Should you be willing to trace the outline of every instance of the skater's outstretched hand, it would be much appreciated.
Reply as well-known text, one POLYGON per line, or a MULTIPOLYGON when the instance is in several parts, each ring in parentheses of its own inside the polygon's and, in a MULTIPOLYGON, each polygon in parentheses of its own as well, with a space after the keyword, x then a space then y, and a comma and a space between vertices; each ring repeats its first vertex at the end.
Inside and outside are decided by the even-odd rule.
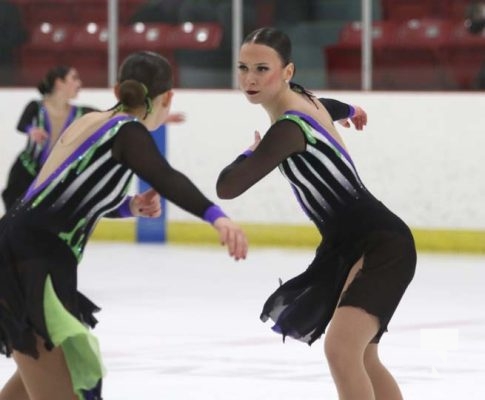
POLYGON ((142 193, 136 195, 131 199, 130 204, 130 209, 134 217, 143 217, 156 218, 160 216, 162 212, 160 199, 160 195, 153 189, 149 189, 142 193))
POLYGON ((227 217, 218 217, 213 224, 214 228, 218 231, 221 244, 227 246, 229 255, 237 261, 241 259, 245 259, 248 251, 248 241, 245 234, 240 227, 227 217))

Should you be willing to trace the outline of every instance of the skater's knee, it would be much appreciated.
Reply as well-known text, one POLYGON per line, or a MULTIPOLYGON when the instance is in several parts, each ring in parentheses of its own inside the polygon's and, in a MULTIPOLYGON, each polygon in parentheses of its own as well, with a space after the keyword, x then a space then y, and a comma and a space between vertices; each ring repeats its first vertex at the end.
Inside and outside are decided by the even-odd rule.
POLYGON ((368 372, 377 371, 378 371, 384 367, 379 358, 377 344, 371 343, 366 349, 364 353, 364 359, 363 357, 365 367, 368 372))
POLYGON ((360 363, 362 366, 362 358, 355 350, 348 346, 344 342, 340 340, 336 340, 331 337, 327 337, 324 344, 324 350, 327 361, 330 367, 334 373, 344 373, 351 367, 356 365, 356 363, 360 363))

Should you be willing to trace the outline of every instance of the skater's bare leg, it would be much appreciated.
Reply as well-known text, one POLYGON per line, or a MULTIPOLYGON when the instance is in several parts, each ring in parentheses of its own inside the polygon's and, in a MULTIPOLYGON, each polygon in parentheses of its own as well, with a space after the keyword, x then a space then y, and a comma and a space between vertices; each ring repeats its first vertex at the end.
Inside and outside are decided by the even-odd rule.
POLYGON ((9 379, 0 392, 0 400, 30 400, 27 392, 18 370, 17 369, 10 379, 9 379))

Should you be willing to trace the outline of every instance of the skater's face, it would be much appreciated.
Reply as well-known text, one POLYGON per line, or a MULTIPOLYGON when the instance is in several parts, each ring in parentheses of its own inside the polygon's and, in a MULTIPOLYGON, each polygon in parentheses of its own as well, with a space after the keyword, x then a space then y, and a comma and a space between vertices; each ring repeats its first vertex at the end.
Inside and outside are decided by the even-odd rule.
POLYGON ((254 104, 265 104, 270 102, 279 94, 282 89, 288 87, 288 82, 292 74, 293 64, 284 65, 278 53, 271 47, 261 44, 250 43, 242 44, 240 51, 238 69, 239 87, 243 91, 250 102, 254 104))
POLYGON ((59 78, 56 83, 56 87, 64 93, 68 99, 73 99, 77 96, 82 85, 82 81, 81 80, 79 74, 77 70, 72 67, 63 79, 59 78))

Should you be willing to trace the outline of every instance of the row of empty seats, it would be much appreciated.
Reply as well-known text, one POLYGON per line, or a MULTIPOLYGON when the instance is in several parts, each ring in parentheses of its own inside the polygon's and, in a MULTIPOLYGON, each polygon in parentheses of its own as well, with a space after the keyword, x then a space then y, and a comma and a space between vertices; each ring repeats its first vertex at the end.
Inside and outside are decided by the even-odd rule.
MULTIPOLYGON (((415 18, 401 22, 391 21, 379 21, 373 22, 372 31, 373 46, 440 46, 452 44, 461 45, 478 44, 483 42, 485 36, 472 34, 467 29, 465 21, 433 18, 425 18, 419 19, 415 18)), ((338 44, 345 45, 360 45, 362 38, 362 26, 360 21, 355 21, 344 25, 339 34, 338 39, 338 44)))
MULTIPOLYGON (((469 35, 463 25, 464 16, 471 0, 372 0, 373 10, 374 82, 377 89, 470 89, 482 63, 484 37, 469 35), (441 17, 436 19, 422 18, 430 16, 441 17)), ((108 0, 9 0, 18 4, 29 23, 29 39, 18 51, 19 75, 18 82, 23 85, 34 85, 48 68, 56 64, 68 64, 78 67, 87 86, 105 86, 107 82, 107 48, 108 34, 106 22, 108 0)), ((320 77, 311 81, 312 87, 321 87, 353 89, 360 89, 361 37, 360 23, 346 23, 361 16, 361 0, 308 0, 293 3, 280 0, 243 0, 244 5, 252 4, 256 9, 254 19, 263 24, 277 21, 275 12, 285 6, 290 10, 297 6, 302 8, 304 4, 313 10, 313 17, 319 20, 296 22, 280 26, 290 35, 294 45, 294 56, 302 76, 307 77, 311 73, 320 77), (322 57, 318 57, 319 48, 324 48, 322 57)), ((161 52, 174 63, 176 73, 182 63, 197 71, 201 64, 218 71, 230 68, 230 54, 224 50, 230 37, 224 23, 162 23, 128 24, 129 19, 142 4, 147 4, 150 0, 118 0, 120 19, 117 35, 120 60, 130 52, 143 49, 161 52)), ((180 0, 178 7, 182 4, 206 4, 212 0, 180 0)), ((214 7, 210 12, 219 15, 214 7)), ((296 9, 291 14, 299 15, 296 9)))
MULTIPOLYGON (((220 25, 215 23, 192 23, 188 22, 183 24, 139 23, 117 27, 117 42, 123 48, 144 48, 148 50, 156 50, 182 48, 201 50, 207 48, 216 48, 222 40, 222 33, 220 25)), ((41 23, 32 30, 31 39, 24 47, 25 52, 35 49, 61 51, 83 48, 97 50, 106 48, 109 35, 107 25, 92 22, 83 25, 41 23)))
MULTIPOLYGON (((65 22, 88 21, 101 22, 106 20, 108 2, 100 0, 8 0, 18 5, 22 12, 25 22, 29 24, 43 21, 56 22, 65 22)), ((382 19, 388 19, 403 20, 413 18, 433 17, 448 18, 464 18, 467 9, 473 0, 372 0, 373 9, 380 14, 382 19)), ((308 6, 315 19, 334 19, 347 20, 346 16, 357 17, 360 12, 361 0, 313 0, 308 6)), ((274 16, 283 7, 292 14, 291 2, 279 2, 275 0, 260 0, 254 2, 260 22, 270 24, 276 23, 274 16)), ((150 2, 146 0, 118 0, 120 20, 124 24, 142 6, 150 2)), ((251 7, 253 2, 243 2, 245 7, 251 7)))
MULTIPOLYGON (((485 35, 470 35, 463 22, 435 19, 414 19, 406 22, 380 21, 374 23, 372 31, 373 45, 374 89, 444 90, 468 90, 473 89, 478 75, 485 62, 485 35)), ((361 24, 356 22, 347 25, 342 29, 338 43, 324 48, 323 52, 327 61, 327 76, 329 89, 357 89, 361 87, 361 24)))
POLYGON ((429 18, 431 17, 447 19, 464 19, 468 8, 474 0, 381 0, 382 14, 382 19, 387 20, 406 20, 416 18, 429 18))
MULTIPOLYGON (((19 52, 20 74, 19 79, 26 84, 34 85, 38 82, 46 71, 54 65, 64 64, 73 66, 78 69, 85 84, 89 86, 107 86, 108 44, 109 33, 106 24, 89 23, 84 25, 56 24, 44 23, 35 27, 32 32, 30 41, 21 47, 19 52)), ((215 23, 153 24, 138 23, 133 25, 119 26, 117 37, 120 61, 129 53, 143 50, 154 51, 164 55, 173 63, 175 62, 175 50, 210 51, 217 49, 220 45, 223 33, 220 25, 215 23)))

